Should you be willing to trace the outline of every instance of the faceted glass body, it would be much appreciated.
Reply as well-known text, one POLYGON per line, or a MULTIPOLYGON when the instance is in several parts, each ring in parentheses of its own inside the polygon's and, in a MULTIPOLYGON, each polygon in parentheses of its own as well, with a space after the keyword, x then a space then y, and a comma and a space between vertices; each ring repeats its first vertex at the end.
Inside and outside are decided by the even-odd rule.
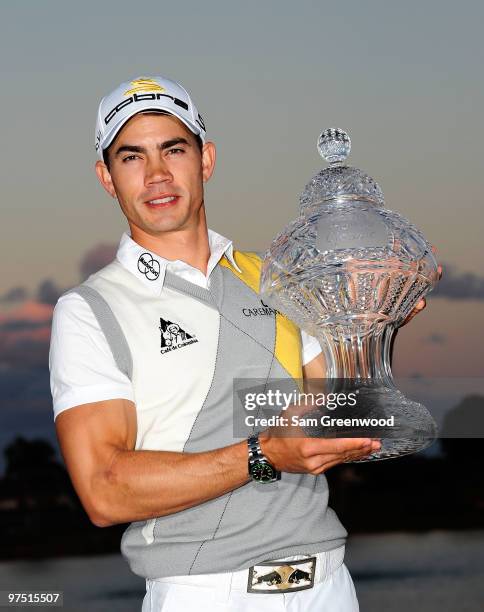
MULTIPOLYGON (((395 386, 390 367, 390 350, 393 333, 422 297, 431 290, 438 280, 437 264, 429 244, 419 230, 399 214, 384 207, 383 195, 377 183, 357 169, 339 164, 322 171, 308 183, 301 197, 301 214, 275 238, 265 255, 261 279, 261 294, 263 299, 320 341, 328 367, 328 379, 348 380, 348 388, 359 390, 358 416, 376 417, 395 416, 396 427, 374 432, 375 437, 381 437, 383 448, 370 459, 384 459, 414 452, 428 446, 436 436, 435 422, 423 406, 406 398, 395 386)), ((345 433, 338 428, 337 436, 345 433)), ((351 435, 358 435, 358 431, 352 430, 351 435)))

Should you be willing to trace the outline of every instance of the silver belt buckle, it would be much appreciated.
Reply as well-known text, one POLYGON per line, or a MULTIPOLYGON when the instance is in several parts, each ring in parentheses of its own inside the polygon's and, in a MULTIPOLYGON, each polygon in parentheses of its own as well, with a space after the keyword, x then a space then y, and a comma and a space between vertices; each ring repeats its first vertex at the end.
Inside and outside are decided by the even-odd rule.
POLYGON ((249 568, 247 593, 283 593, 303 590, 312 588, 314 584, 314 580, 316 563, 316 557, 310 557, 295 561, 272 561, 262 562, 249 568))

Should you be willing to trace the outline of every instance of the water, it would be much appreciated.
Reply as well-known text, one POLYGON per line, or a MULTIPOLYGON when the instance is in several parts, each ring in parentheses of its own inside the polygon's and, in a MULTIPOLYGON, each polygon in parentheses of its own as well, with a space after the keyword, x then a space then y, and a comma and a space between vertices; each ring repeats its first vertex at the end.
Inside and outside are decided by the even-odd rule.
POLYGON ((73 557, 35 561, 0 562, 0 590, 62 590, 64 604, 62 608, 44 607, 40 606, 27 609, 58 610, 65 612, 113 612, 140 612, 145 590, 145 581, 131 573, 128 565, 120 555, 108 555, 88 557, 73 557))
MULTIPOLYGON (((353 576, 362 612, 478 612, 484 611, 484 531, 451 532, 447 531, 434 531, 423 534, 400 533, 352 536, 348 541, 345 562, 353 576)), ((91 557, 77 557, 40 561, 0 562, 0 590, 60 589, 64 591, 64 612, 113 612, 140 612, 145 589, 145 581, 132 574, 123 558, 117 555, 91 557)))
POLYGON ((345 561, 353 577, 360 603, 361 612, 484 612, 484 531, 468 531, 462 532, 434 531, 423 534, 397 533, 393 534, 361 535, 349 539, 345 561))

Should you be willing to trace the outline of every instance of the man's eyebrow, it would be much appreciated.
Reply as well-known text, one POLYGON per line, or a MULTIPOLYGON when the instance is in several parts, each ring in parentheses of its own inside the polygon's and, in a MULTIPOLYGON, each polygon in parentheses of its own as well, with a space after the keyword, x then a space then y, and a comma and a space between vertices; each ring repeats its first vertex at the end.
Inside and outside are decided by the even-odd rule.
POLYGON ((180 137, 178 137, 164 142, 159 145, 160 150, 164 150, 178 144, 184 144, 190 146, 192 145, 186 140, 187 139, 180 137))
MULTIPOLYGON (((135 145, 126 144, 119 147, 115 153, 115 157, 124 152, 139 153, 146 154, 147 150, 143 147, 135 145)), ((162 150, 172 147, 178 144, 184 144, 188 146, 192 146, 186 139, 181 137, 177 137, 167 141, 162 142, 158 147, 162 150)))

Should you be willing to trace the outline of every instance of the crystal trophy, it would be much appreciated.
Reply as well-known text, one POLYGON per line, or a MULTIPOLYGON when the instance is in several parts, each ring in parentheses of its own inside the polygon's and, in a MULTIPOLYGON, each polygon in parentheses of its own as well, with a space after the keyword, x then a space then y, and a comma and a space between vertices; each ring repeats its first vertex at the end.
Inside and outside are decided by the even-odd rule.
POLYGON ((320 135, 317 146, 320 154, 329 164, 308 182, 301 196, 299 216, 277 236, 264 256, 260 290, 262 299, 319 340, 326 360, 328 383, 356 393, 357 400, 355 408, 338 408, 336 417, 365 417, 381 423, 393 415, 394 426, 367 429, 326 427, 314 435, 346 437, 379 437, 382 448, 362 461, 392 458, 422 450, 432 443, 438 433, 435 422, 425 406, 406 397, 395 385, 390 366, 391 344, 395 331, 422 297, 438 283, 438 267, 430 245, 419 230, 401 215, 386 208, 382 191, 376 181, 359 169, 345 164, 352 144, 347 133, 339 129, 328 129, 320 135))

